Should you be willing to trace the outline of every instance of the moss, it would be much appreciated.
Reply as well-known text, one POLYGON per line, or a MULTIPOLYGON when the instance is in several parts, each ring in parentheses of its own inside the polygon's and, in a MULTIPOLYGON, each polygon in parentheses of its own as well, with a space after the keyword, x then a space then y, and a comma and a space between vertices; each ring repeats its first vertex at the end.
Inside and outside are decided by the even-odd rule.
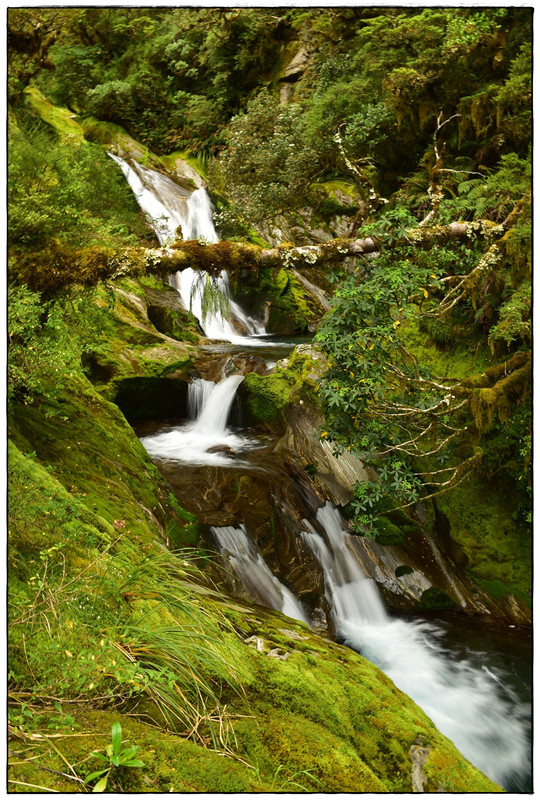
POLYGON ((403 531, 389 519, 383 516, 378 518, 377 518, 374 524, 375 534, 374 538, 379 544, 386 545, 397 545, 402 544, 405 540, 405 535, 403 531))
POLYGON ((158 473, 135 434, 117 407, 101 398, 84 379, 74 379, 64 392, 60 392, 58 403, 62 413, 49 416, 46 404, 13 408, 10 433, 20 449, 28 452, 35 451, 38 461, 48 465, 54 477, 78 495, 89 509, 112 523, 115 519, 123 520, 126 528, 134 535, 148 535, 147 520, 155 514, 164 522, 165 517, 163 491, 164 481, 157 481, 158 473))
POLYGON ((532 545, 529 531, 511 517, 519 501, 508 484, 498 485, 496 481, 489 483, 477 475, 452 491, 451 495, 442 495, 437 498, 437 506, 448 518, 451 536, 460 546, 468 557, 467 573, 488 592, 494 587, 500 597, 504 585, 506 593, 515 595, 530 605, 532 545))
POLYGON ((255 420, 266 422, 275 420, 281 410, 289 400, 294 386, 285 378, 278 374, 266 376, 261 376, 255 373, 250 373, 245 377, 242 387, 242 394, 245 394, 249 411, 255 420))
POLYGON ((206 179, 207 177, 207 167, 205 161, 197 156, 193 156, 190 152, 186 150, 176 151, 160 157, 161 162, 168 172, 174 173, 176 160, 180 159, 184 161, 198 173, 206 179))
POLYGON ((457 610, 457 606, 445 591, 432 586, 422 593, 418 606, 418 610, 457 610))
POLYGON ((172 249, 181 253, 192 268, 205 271, 217 277, 223 269, 233 273, 245 270, 256 272, 258 267, 261 248, 255 245, 249 245, 228 241, 224 241, 208 246, 197 240, 180 242, 176 245, 172 245, 172 249))
POLYGON ((49 102, 41 92, 35 86, 28 86, 25 90, 25 94, 34 112, 46 122, 54 128, 62 140, 70 143, 83 144, 85 140, 83 128, 74 118, 73 114, 70 110, 56 106, 49 102))
POLYGON ((414 325, 402 326, 401 335, 404 345, 417 359, 422 366, 428 368, 431 374, 443 378, 465 379, 472 375, 483 372, 490 364, 491 354, 487 347, 477 347, 475 342, 464 345, 456 343, 443 347, 435 345, 429 333, 422 332, 414 325))
POLYGON ((412 574, 414 572, 413 568, 408 565, 399 565, 395 570, 395 574, 396 578, 398 578, 408 574, 412 574))

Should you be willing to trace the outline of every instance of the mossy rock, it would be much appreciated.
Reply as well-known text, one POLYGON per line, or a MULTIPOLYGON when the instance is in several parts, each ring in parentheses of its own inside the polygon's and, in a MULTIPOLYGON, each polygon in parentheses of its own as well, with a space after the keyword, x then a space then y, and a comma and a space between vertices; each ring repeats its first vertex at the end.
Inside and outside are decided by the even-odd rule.
POLYGON ((396 525, 389 519, 385 516, 381 516, 376 519, 374 523, 374 538, 379 544, 386 545, 399 545, 404 543, 406 536, 403 530, 396 525))
POLYGON ((480 476, 472 476, 468 481, 457 487, 450 493, 437 498, 437 506, 448 519, 450 535, 460 546, 468 559, 466 569, 467 574, 489 593, 495 590, 494 598, 498 599, 505 594, 513 594, 530 607, 531 601, 532 543, 528 528, 512 518, 512 513, 518 502, 517 496, 513 502, 512 490, 507 484, 498 486, 496 482, 489 483, 480 476))
POLYGON ((437 587, 432 586, 423 592, 417 608, 420 610, 459 610, 455 603, 445 591, 437 587))
POLYGON ((84 131, 82 127, 76 119, 72 111, 54 105, 34 86, 27 86, 25 90, 25 94, 33 111, 47 123, 53 127, 63 141, 77 144, 81 144, 85 143, 84 131))
POLYGON ((240 390, 240 396, 245 398, 248 410, 254 422, 270 422, 276 420, 281 409, 289 402, 294 386, 290 381, 278 374, 263 376, 251 372, 245 377, 240 390))

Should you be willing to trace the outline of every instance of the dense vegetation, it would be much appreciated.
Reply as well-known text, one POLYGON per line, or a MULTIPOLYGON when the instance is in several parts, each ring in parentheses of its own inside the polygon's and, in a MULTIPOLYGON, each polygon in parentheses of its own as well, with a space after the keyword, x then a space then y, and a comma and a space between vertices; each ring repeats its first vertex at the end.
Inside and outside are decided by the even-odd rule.
MULTIPOLYGON (((186 347, 156 366, 145 353, 157 342, 150 330, 126 331, 127 305, 118 284, 97 281, 111 262, 118 276, 140 248, 158 245, 123 177, 102 146, 116 125, 158 156, 188 155, 209 178, 222 238, 263 243, 276 228, 286 240, 280 271, 264 273, 264 280, 288 282, 287 269, 296 265, 293 245, 313 244, 312 229, 348 239, 372 240, 374 254, 310 264, 333 298, 316 337, 329 362, 318 392, 327 416, 321 436, 361 456, 374 480, 358 484, 349 512, 358 532, 376 535, 379 515, 398 505, 409 511, 419 500, 465 484, 472 474, 480 491, 504 492, 524 550, 529 544, 531 473, 531 9, 519 8, 93 8, 11 8, 8 15, 9 187, 8 295, 11 525, 10 530, 12 724, 24 742, 40 727, 87 726, 90 716, 67 720, 56 703, 90 701, 130 713, 230 753, 233 737, 218 703, 233 696, 241 680, 250 688, 265 671, 251 658, 242 676, 243 646, 220 647, 220 631, 232 632, 239 618, 224 611, 199 569, 163 548, 196 540, 196 523, 172 498, 116 408, 99 396, 87 379, 92 358, 129 344, 147 370, 174 369, 191 357, 186 347), (58 658, 73 660, 73 630, 80 638, 76 669, 58 681, 58 658), (70 430, 83 410, 89 421, 77 429, 80 459, 71 452, 70 430), (144 477, 129 466, 134 456, 144 465, 144 477), (299 52, 301 66, 287 69, 299 52), (103 436, 100 453, 92 441, 103 436)), ((268 755, 280 737, 275 729, 263 749, 248 721, 243 720, 246 753, 254 772, 231 768, 230 783, 215 779, 215 791, 267 791, 289 785, 297 774, 303 789, 314 786, 305 753, 282 753, 280 762, 268 755)), ((365 770, 368 790, 403 791, 406 778, 370 770, 352 754, 361 741, 350 733, 339 779, 326 790, 343 792, 355 771, 365 770)), ((196 769, 182 778, 181 789, 208 790, 196 769)), ((167 790, 175 776, 162 764, 151 790, 167 790)), ((325 680, 341 682, 339 656, 332 652, 325 680)), ((324 746, 331 750, 345 718, 340 711, 324 746)), ((99 767, 77 750, 84 778, 99 767)), ((369 761, 380 746, 370 739, 360 757, 369 761)), ((44 777, 24 773, 21 783, 34 786, 44 777)), ((411 723, 408 719, 395 735, 403 743, 411 723)), ((311 736, 320 735, 314 700, 311 736)), ((183 342, 197 339, 187 322, 183 342)), ((316 662, 310 649, 302 668, 316 662)), ((280 703, 283 685, 272 688, 280 703)))
POLYGON ((357 521, 365 526, 389 493, 411 504, 422 488, 452 485, 474 468, 517 486, 523 511, 530 482, 529 369, 522 356, 530 347, 530 11, 519 9, 391 9, 381 15, 376 9, 173 9, 117 9, 14 10, 10 13, 11 91, 14 126, 10 155, 10 231, 13 249, 66 248, 95 244, 126 245, 142 234, 132 201, 122 193, 119 174, 96 145, 59 144, 29 112, 23 91, 30 78, 53 102, 73 109, 92 137, 92 117, 119 123, 160 154, 185 147, 208 163, 214 188, 228 199, 219 216, 224 235, 246 233, 245 225, 265 222, 310 205, 320 219, 347 214, 350 233, 374 236, 384 249, 380 259, 346 279, 319 337, 334 366, 321 390, 329 411, 326 436, 375 464, 385 452, 390 458, 381 481, 359 487, 357 521), (423 241, 406 230, 460 221, 483 220, 464 240, 423 241), (287 83, 286 64, 301 45, 310 55, 297 83, 287 83), (347 203, 316 188, 338 180, 353 199, 347 203), (508 363, 517 365, 512 378, 500 381, 508 363), (285 85, 293 92, 285 104, 277 95, 285 85), (440 406, 451 393, 450 408, 440 406))

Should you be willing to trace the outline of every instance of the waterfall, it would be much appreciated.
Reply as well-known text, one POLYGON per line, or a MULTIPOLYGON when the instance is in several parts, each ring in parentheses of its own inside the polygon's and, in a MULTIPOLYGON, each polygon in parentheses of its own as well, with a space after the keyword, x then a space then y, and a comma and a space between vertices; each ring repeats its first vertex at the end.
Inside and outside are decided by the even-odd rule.
POLYGON ((188 386, 188 410, 190 419, 195 420, 198 416, 202 409, 208 401, 209 397, 216 385, 214 381, 207 380, 200 378, 194 378, 188 386))
POLYGON ((424 621, 413 621, 390 617, 386 611, 375 584, 365 576, 348 543, 350 535, 345 531, 339 512, 328 503, 316 514, 316 521, 324 533, 324 537, 305 519, 304 524, 307 530, 301 534, 323 569, 326 594, 332 608, 332 615, 339 638, 381 668, 399 688, 415 700, 443 733, 450 738, 469 760, 494 780, 504 785, 521 771, 527 760, 528 744, 525 733, 527 709, 504 683, 504 676, 484 667, 481 653, 474 659, 458 660, 444 642, 444 632, 441 627, 424 621))
POLYGON ((239 385, 243 379, 243 375, 232 375, 216 384, 210 381, 197 380, 189 387, 188 402, 191 416, 196 414, 195 418, 186 424, 173 427, 158 434, 142 437, 141 441, 151 457, 163 460, 184 462, 192 464, 221 466, 239 463, 236 455, 252 446, 251 441, 232 432, 227 426, 228 416, 239 385))
POLYGON ((232 298, 227 271, 222 271, 219 277, 213 279, 205 272, 187 268, 171 276, 170 283, 180 294, 184 306, 192 312, 199 321, 206 337, 212 339, 223 340, 239 344, 260 344, 261 342, 250 337, 266 334, 264 326, 252 318, 246 316, 242 309, 232 298), (207 280, 213 280, 215 289, 224 297, 224 305, 229 311, 230 317, 226 316, 218 309, 204 315, 204 298, 207 280), (232 321, 234 319, 239 323, 239 327, 248 332, 249 337, 241 335, 235 328, 232 321))
POLYGON ((110 157, 119 165, 142 210, 147 217, 155 232, 161 245, 166 245, 170 240, 174 241, 177 228, 181 228, 184 239, 187 232, 188 205, 190 194, 164 175, 134 162, 132 168, 126 161, 109 152, 110 157))
MULTIPOLYGON (((127 181, 154 230, 162 247, 175 240, 177 228, 181 228, 183 240, 201 239, 209 243, 217 243, 219 239, 213 223, 211 202, 204 187, 190 193, 163 174, 132 161, 133 166, 114 154, 108 153, 121 168, 127 181)), ((266 330, 262 323, 246 315, 232 297, 227 272, 223 270, 217 280, 204 272, 188 268, 171 276, 170 283, 180 294, 184 307, 192 312, 198 320, 207 338, 228 341, 235 343, 258 345, 262 343, 255 337, 266 335, 266 330), (204 296, 209 281, 213 281, 213 290, 221 294, 223 301, 220 305, 229 311, 230 317, 218 308, 204 314, 204 296), (246 332, 247 337, 238 331, 246 332)))
POLYGON ((188 214, 186 224, 186 231, 183 238, 187 240, 198 239, 202 239, 208 242, 213 243, 217 242, 219 239, 214 227, 212 209, 209 197, 204 188, 200 188, 193 192, 190 197, 188 203, 188 214))
POLYGON ((230 409, 237 389, 243 379, 243 375, 232 375, 215 385, 213 391, 209 394, 193 427, 193 431, 217 440, 227 434, 228 430, 226 426, 230 409))
POLYGON ((226 557, 236 575, 241 579, 243 587, 247 590, 248 599, 281 612, 290 617, 308 623, 301 605, 288 588, 275 577, 266 564, 256 544, 249 535, 243 523, 240 527, 212 527, 211 529, 221 554, 226 557))

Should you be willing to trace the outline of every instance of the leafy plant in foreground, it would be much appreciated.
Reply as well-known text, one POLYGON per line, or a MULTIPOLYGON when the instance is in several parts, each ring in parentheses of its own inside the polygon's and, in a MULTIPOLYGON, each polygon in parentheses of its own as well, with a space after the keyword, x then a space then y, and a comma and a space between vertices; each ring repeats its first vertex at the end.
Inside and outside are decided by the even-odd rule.
POLYGON ((143 762, 135 757, 139 750, 139 746, 127 747, 123 746, 122 739, 122 730, 119 722, 115 722, 112 726, 111 737, 111 742, 106 749, 106 755, 99 753, 94 753, 95 757, 101 760, 108 762, 108 766, 103 769, 91 773, 85 780, 85 784, 89 783, 97 778, 100 778, 93 788, 93 793, 99 793, 104 792, 107 787, 110 776, 112 772, 125 767, 141 767, 145 766, 143 762))

